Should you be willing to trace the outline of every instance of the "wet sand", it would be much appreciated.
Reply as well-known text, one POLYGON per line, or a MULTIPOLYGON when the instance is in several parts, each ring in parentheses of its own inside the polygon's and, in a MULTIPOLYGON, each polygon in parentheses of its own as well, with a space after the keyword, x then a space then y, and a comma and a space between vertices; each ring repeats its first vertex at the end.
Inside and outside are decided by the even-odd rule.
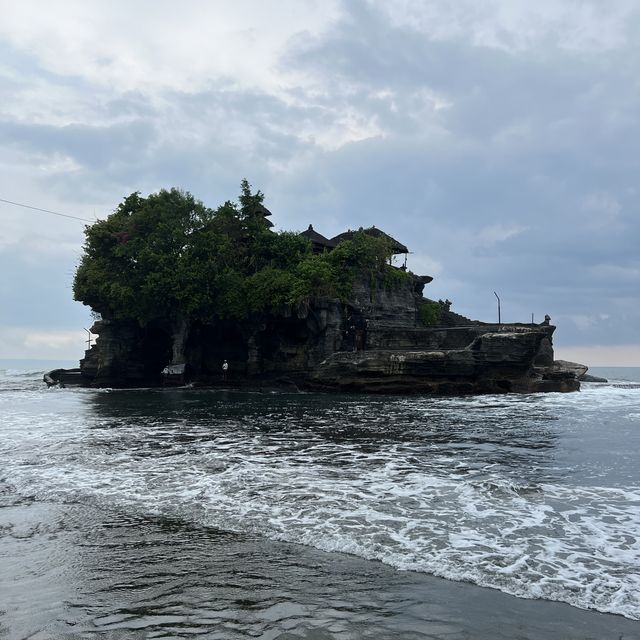
POLYGON ((494 590, 396 569, 345 554, 327 553, 303 546, 269 541, 258 535, 242 535, 161 518, 151 519, 93 506, 16 501, 6 494, 0 515, 0 639, 24 638, 39 640, 67 638, 259 638, 277 640, 308 639, 413 638, 511 640, 640 639, 640 622, 621 617, 582 610, 557 602, 519 599, 494 590))

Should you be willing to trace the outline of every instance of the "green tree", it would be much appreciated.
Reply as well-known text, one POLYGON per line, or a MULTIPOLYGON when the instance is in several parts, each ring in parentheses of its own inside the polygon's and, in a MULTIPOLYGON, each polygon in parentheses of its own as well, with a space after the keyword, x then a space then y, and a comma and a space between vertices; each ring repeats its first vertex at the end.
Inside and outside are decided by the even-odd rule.
POLYGON ((372 283, 393 286, 408 275, 391 268, 387 262, 392 253, 389 241, 359 232, 330 252, 314 255, 309 240, 293 232, 273 233, 265 222, 262 192, 253 192, 248 182, 243 179, 238 203, 227 201, 215 210, 209 209, 187 192, 176 189, 166 190, 144 197, 137 193, 129 195, 107 219, 86 227, 84 251, 74 279, 74 297, 105 317, 135 319, 142 324, 155 319, 164 319, 172 322, 186 319, 208 321, 215 318, 242 319, 254 313, 273 312, 283 305, 311 296, 329 296, 347 299, 357 274, 369 274, 372 283))
POLYGON ((143 322, 150 319, 171 316, 177 308, 183 283, 179 275, 185 271, 181 267, 188 255, 194 234, 213 218, 213 213, 190 194, 176 189, 160 191, 145 198, 136 192, 127 197, 107 219, 86 227, 84 252, 74 280, 74 296, 106 317, 122 317, 135 318, 143 322))

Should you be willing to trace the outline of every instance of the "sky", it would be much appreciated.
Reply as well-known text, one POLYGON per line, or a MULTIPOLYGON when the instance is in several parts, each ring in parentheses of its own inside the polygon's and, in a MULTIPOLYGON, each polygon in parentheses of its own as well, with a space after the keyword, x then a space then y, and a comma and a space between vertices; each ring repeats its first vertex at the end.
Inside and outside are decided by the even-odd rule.
MULTIPOLYGON (((503 322, 527 322, 551 315, 557 356, 591 365, 640 365, 640 4, 635 0, 484 0, 293 0, 73 1, 0 0, 0 198, 91 220, 106 217, 127 194, 180 186, 213 208, 238 195, 242 177, 263 192, 277 230, 304 230, 310 225, 328 238, 349 228, 376 225, 410 247, 409 269, 435 277, 424 295, 453 301, 453 310, 479 320, 496 321, 498 292, 503 322)), ((71 281, 82 250, 84 222, 0 202, 0 358, 81 358, 91 311, 73 300, 71 281)))

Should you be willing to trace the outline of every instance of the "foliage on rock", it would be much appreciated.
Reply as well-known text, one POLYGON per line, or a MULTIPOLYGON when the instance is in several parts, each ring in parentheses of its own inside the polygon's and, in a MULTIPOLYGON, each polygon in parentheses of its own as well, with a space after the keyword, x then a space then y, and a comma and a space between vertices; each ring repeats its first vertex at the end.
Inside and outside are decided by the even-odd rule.
POLYGON ((437 325, 441 318, 443 310, 443 305, 439 302, 426 302, 418 305, 418 322, 424 326, 428 326, 437 325))
POLYGON ((84 251, 74 279, 74 297, 105 317, 135 319, 142 323, 155 319, 173 320, 184 317, 206 321, 215 318, 243 319, 254 313, 271 312, 310 296, 329 296, 347 299, 354 279, 359 274, 379 275, 386 286, 396 286, 407 274, 387 265, 392 252, 389 241, 359 233, 330 252, 313 255, 310 242, 294 232, 271 232, 264 222, 261 192, 252 193, 249 183, 244 179, 238 203, 228 201, 213 211, 188 193, 177 189, 163 190, 145 197, 136 192, 127 197, 108 218, 86 227, 84 251))

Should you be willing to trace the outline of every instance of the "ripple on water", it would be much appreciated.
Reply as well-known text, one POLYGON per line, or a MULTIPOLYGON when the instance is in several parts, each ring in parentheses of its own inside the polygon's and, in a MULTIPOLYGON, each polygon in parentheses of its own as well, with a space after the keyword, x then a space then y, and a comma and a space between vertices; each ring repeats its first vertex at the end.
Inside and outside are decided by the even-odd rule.
POLYGON ((523 597, 551 599, 639 618, 640 498, 637 436, 628 430, 639 390, 611 387, 570 395, 451 398, 364 398, 343 396, 248 394, 191 390, 47 394, 30 390, 24 407, 13 406, 0 449, 3 465, 0 477, 18 495, 175 519, 196 525, 352 554, 381 561, 398 569, 418 571, 495 588, 523 597), (598 419, 611 421, 603 441, 598 419))

